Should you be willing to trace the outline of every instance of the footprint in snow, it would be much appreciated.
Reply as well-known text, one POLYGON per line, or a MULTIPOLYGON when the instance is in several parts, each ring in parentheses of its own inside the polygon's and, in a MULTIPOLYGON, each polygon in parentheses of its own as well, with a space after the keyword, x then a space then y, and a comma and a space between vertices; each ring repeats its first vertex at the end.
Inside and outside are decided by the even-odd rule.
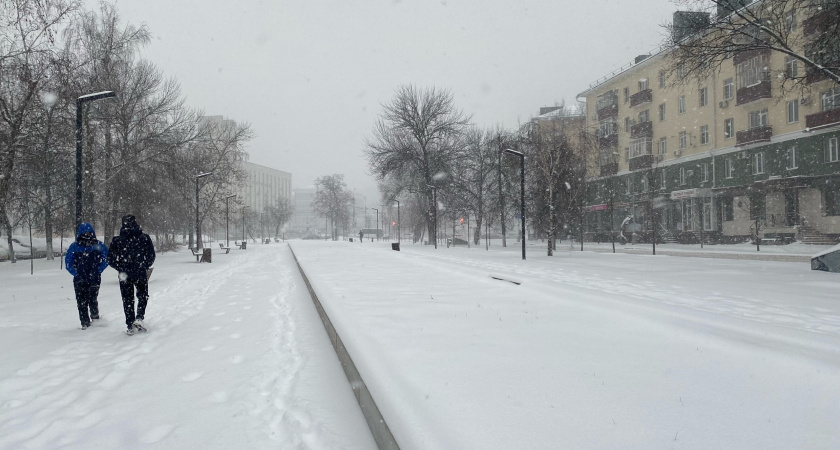
POLYGON ((228 360, 231 364, 237 364, 241 363, 244 359, 245 358, 241 355, 237 355, 232 357, 228 360))
POLYGON ((208 346, 204 346, 206 347, 201 348, 201 351, 208 352, 206 351, 211 351, 216 349, 216 346, 210 345, 208 346))
POLYGON ((217 331, 222 329, 222 327, 218 326, 216 326, 209 329, 212 331, 217 331))
POLYGON ((191 382, 196 380, 200 378, 203 374, 202 372, 195 372, 188 374, 181 377, 181 380, 185 382, 191 382))
POLYGON ((153 428, 144 434, 139 439, 141 443, 150 444, 158 442, 163 439, 174 430, 174 427, 170 425, 160 425, 153 428))
POLYGON ((231 334, 230 337, 232 339, 237 339, 241 337, 242 335, 238 333, 233 333, 235 334, 231 334))

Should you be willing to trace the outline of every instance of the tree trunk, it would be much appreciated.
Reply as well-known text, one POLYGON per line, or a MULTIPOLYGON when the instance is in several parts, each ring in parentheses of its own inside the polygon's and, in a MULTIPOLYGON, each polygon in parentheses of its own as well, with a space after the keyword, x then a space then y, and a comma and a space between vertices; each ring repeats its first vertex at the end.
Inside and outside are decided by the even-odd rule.
POLYGON ((0 206, 3 220, 3 224, 5 228, 7 236, 8 249, 9 253, 9 259, 11 263, 16 263, 16 259, 15 252, 13 247, 12 232, 12 228, 6 210, 4 206, 0 206))

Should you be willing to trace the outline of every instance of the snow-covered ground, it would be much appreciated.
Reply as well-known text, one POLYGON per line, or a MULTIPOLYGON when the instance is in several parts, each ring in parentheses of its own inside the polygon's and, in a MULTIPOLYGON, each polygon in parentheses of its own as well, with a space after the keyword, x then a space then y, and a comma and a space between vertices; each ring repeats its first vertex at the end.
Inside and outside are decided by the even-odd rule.
POLYGON ((0 263, 0 342, 4 343, 0 368, 0 448, 104 448, 376 448, 286 245, 272 244, 224 254, 214 253, 213 264, 197 264, 189 252, 160 254, 150 284, 150 299, 146 317, 149 333, 126 337, 116 272, 109 268, 104 274, 99 300, 103 319, 87 330, 80 330, 70 274, 59 269, 59 261, 35 260, 35 275, 29 275, 29 263, 0 263))
POLYGON ((293 241, 292 246, 401 448, 839 448, 840 436, 840 276, 811 270, 808 264, 563 251, 551 258, 529 248, 529 259, 523 263, 515 243, 505 249, 433 248, 404 244, 401 252, 391 251, 387 243, 364 243, 293 241), (522 282, 519 286, 490 276, 522 282))
MULTIPOLYGON (((289 242, 402 449, 417 448, 840 448, 840 275, 810 270, 810 264, 570 251, 564 246, 553 258, 546 257, 540 243, 529 244, 527 261, 521 261, 518 245, 440 249, 403 242, 401 253, 392 251, 388 242, 360 243, 297 240, 289 242)), ((0 339, 5 343, 0 369, 0 448, 371 448, 375 447, 286 245, 270 244, 215 255, 213 264, 197 264, 189 252, 161 254, 151 283, 148 335, 125 336, 115 273, 108 268, 100 297, 102 324, 80 331, 68 273, 59 271, 57 261, 37 260, 33 277, 27 264, 0 263, 0 339)))

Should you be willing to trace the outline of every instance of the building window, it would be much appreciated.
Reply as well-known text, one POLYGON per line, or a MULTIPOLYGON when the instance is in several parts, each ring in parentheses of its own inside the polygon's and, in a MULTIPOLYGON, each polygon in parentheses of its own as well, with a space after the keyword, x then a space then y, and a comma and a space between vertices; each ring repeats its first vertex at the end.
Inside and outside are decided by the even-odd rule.
POLYGON ((734 89, 733 78, 728 78, 724 80, 724 98, 725 100, 729 100, 733 98, 734 96, 734 89))
POLYGON ((822 110, 827 111, 836 109, 840 108, 840 87, 836 87, 827 91, 826 91, 821 94, 822 110))
POLYGON ((729 179, 733 178, 734 174, 734 172, 733 161, 731 157, 727 158, 724 162, 724 170, 725 178, 729 179))
POLYGON ((758 152, 753 155, 753 175, 763 174, 765 170, 765 165, 764 152, 758 152))
POLYGON ((633 181, 631 176, 628 176, 626 179, 626 193, 628 194, 632 194, 633 190, 633 181))
POLYGON ((667 153, 667 137, 661 137, 659 143, 659 154, 662 155, 666 155, 667 153))
POLYGON ((708 102, 708 90, 705 86, 699 90, 699 103, 701 107, 706 106, 708 102))
POLYGON ((734 221, 734 206, 733 197, 729 196, 725 196, 720 199, 721 203, 722 201, 723 219, 725 221, 734 221))
POLYGON ((798 76, 798 61, 795 57, 788 56, 785 60, 785 66, 786 64, 785 73, 786 77, 790 79, 797 78, 798 76))
POLYGON ((633 158, 645 155, 649 155, 651 152, 651 145, 652 145, 650 136, 642 138, 634 139, 630 141, 629 152, 629 158, 633 158))
POLYGON ((765 53, 754 57, 737 65, 737 85, 738 89, 757 85, 763 81, 769 81, 769 58, 765 53))
POLYGON ((645 111, 641 111, 638 115, 638 123, 641 123, 650 121, 649 116, 649 110, 643 110, 645 111))
POLYGON ((630 122, 630 118, 628 117, 626 117, 625 120, 625 132, 629 132, 630 130, 630 126, 631 126, 630 122))
POLYGON ((788 148, 787 153, 787 169, 797 169, 797 157, 796 146, 788 148))
POLYGON ((664 191, 664 189, 665 191, 667 186, 666 179, 666 172, 665 168, 661 168, 661 181, 660 190, 664 191))
POLYGON ((840 216, 840 189, 827 187, 823 191, 823 201, 824 205, 825 215, 830 216, 840 216))
POLYGON ((615 118, 609 118, 599 122, 599 137, 607 137, 616 133, 617 124, 616 123, 615 118))
POLYGON ((625 87, 623 91, 624 95, 624 101, 625 103, 629 102, 630 94, 630 89, 627 87, 625 87))
POLYGON ((700 165, 701 175, 702 182, 708 182, 709 180, 709 165, 708 163, 704 163, 700 165))
POLYGON ((660 121, 664 121, 666 116, 666 105, 667 104, 663 103, 659 105, 659 119, 660 121))
POLYGON ((700 132, 701 144, 708 144, 709 142, 709 136, 708 125, 704 125, 700 127, 700 132))
POLYGON ((687 132, 683 131, 679 133, 679 145, 681 150, 686 148, 687 146, 687 132))
POLYGON ((792 9, 786 13, 784 19, 786 31, 790 32, 795 31, 797 27, 796 9, 792 9))
POLYGON ((647 178, 643 176, 640 180, 641 188, 641 192, 648 192, 648 187, 647 178))
POLYGON ((678 100, 678 112, 679 114, 683 114, 687 111, 686 110, 685 96, 680 96, 678 100))
POLYGON ((729 139, 733 137, 734 137, 735 133, 734 126, 734 120, 733 118, 729 118, 724 120, 724 135, 725 139, 729 139))
POLYGON ((750 124, 750 129, 767 126, 768 122, 768 109, 764 109, 750 112, 749 116, 750 124))
POLYGON ((679 181, 680 185, 686 185, 686 171, 684 167, 681 167, 680 170, 679 177, 679 181))
POLYGON ((766 217, 766 198, 765 194, 759 193, 749 195, 750 205, 750 220, 759 220, 763 221, 766 217))
POLYGON ((686 68, 684 63, 680 63, 678 67, 678 77, 681 79, 685 78, 685 77, 687 73, 686 68))
POLYGON ((638 89, 640 92, 649 89, 649 83, 648 79, 640 79, 638 83, 638 89))
POLYGON ((660 70, 658 79, 659 81, 659 88, 665 88, 666 82, 666 75, 665 71, 661 71, 660 70))
POLYGON ((827 140, 827 156, 828 162, 835 162, 840 161, 840 139, 837 137, 832 137, 827 140))
POLYGON ((788 123, 793 123, 798 122, 798 118, 799 100, 798 99, 787 102, 787 111, 788 123))

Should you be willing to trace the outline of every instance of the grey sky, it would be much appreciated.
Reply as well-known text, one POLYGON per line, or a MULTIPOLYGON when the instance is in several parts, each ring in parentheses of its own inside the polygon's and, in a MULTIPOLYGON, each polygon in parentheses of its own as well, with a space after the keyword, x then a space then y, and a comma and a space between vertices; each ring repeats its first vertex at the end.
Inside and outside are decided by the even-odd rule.
POLYGON ((148 26, 154 38, 143 54, 180 82, 190 104, 208 113, 251 123, 257 136, 249 146, 251 161, 293 173, 294 188, 310 185, 316 176, 344 172, 348 185, 373 198, 378 195, 362 154, 363 143, 381 109, 380 104, 388 101, 400 83, 451 89, 458 105, 481 126, 500 124, 510 129, 537 113, 540 106, 574 102, 575 95, 601 76, 659 45, 663 34, 660 25, 669 19, 675 8, 669 0, 626 1, 472 0, 344 0, 259 1, 255 0, 119 0, 117 6, 124 20, 148 26))

